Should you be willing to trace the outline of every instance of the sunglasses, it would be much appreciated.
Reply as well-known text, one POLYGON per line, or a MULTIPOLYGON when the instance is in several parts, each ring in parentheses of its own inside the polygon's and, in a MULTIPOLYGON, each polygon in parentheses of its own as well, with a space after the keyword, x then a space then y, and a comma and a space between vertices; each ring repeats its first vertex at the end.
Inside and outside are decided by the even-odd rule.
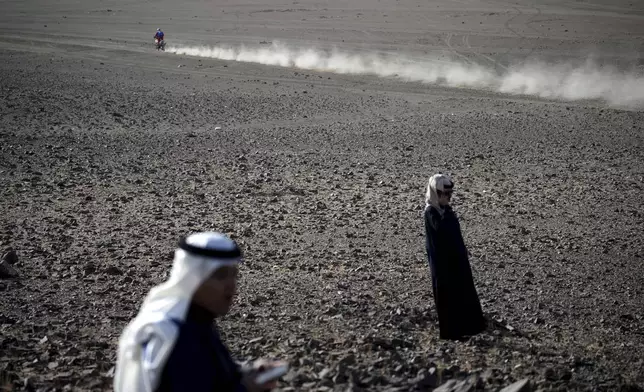
POLYGON ((448 196, 452 196, 453 194, 453 190, 449 190, 447 191, 437 191, 438 195, 443 195, 443 194, 448 196))

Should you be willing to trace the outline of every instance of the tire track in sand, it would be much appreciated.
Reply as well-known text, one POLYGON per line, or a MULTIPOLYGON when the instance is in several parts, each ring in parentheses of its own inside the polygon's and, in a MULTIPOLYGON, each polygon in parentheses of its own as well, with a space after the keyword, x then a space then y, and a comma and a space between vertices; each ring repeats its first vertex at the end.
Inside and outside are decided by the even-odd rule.
POLYGON ((471 65, 475 63, 474 62, 468 58, 468 57, 461 53, 455 48, 452 46, 451 41, 454 34, 450 32, 448 32, 447 36, 444 40, 451 53, 459 57, 471 65))
POLYGON ((464 35, 463 38, 463 43, 468 50, 475 55, 484 59, 488 61, 494 66, 496 71, 498 71, 498 68, 502 68, 503 70, 507 70, 508 68, 499 62, 495 59, 480 52, 474 49, 471 45, 469 41, 469 39, 470 35, 464 35))
MULTIPOLYGON (((504 22, 504 28, 509 31, 517 37, 520 38, 519 45, 521 45, 528 40, 528 37, 521 33, 520 33, 512 27, 512 22, 516 19, 526 14, 518 7, 514 6, 512 7, 517 13, 504 22)), ((536 32, 538 36, 542 34, 541 33, 529 25, 531 21, 542 14, 540 9, 536 7, 532 6, 531 8, 537 11, 536 14, 531 15, 528 19, 524 24, 527 27, 536 32)), ((532 46, 529 51, 524 57, 520 64, 523 65, 536 49, 536 47, 532 46)), ((503 56, 509 59, 512 48, 508 46, 508 49, 504 52, 503 56)))

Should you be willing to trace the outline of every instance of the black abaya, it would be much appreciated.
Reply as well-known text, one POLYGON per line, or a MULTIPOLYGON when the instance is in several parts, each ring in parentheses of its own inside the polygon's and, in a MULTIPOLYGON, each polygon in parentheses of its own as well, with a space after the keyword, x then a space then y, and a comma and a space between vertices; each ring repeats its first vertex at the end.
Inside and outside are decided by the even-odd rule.
POLYGON ((431 272, 434 297, 439 320, 440 338, 445 339, 459 339, 480 333, 485 329, 485 321, 474 283, 468 256, 457 217, 449 205, 445 207, 442 214, 436 207, 428 206, 425 211, 426 245, 431 272))

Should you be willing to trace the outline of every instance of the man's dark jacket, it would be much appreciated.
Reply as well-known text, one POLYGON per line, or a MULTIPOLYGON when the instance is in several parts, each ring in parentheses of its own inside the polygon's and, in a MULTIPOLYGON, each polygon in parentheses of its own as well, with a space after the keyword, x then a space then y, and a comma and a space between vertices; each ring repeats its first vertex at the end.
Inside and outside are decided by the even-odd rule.
POLYGON ((238 366, 233 360, 228 350, 221 340, 218 332, 213 325, 214 316, 208 311, 203 308, 193 304, 189 310, 185 322, 177 322, 179 329, 179 335, 172 352, 163 370, 161 382, 156 392, 177 392, 181 391, 202 392, 220 391, 225 392, 246 392, 245 388, 241 383, 241 373, 238 366))

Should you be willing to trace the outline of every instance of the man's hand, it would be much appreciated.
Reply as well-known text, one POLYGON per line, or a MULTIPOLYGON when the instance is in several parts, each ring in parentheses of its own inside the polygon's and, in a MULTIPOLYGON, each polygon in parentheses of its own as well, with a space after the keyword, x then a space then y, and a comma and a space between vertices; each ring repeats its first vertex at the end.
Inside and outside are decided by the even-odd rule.
POLYGON ((287 364, 282 361, 270 361, 263 359, 259 359, 253 363, 251 371, 246 372, 242 378, 242 382, 249 392, 258 392, 269 391, 277 386, 277 380, 269 381, 263 384, 259 385, 255 383, 255 379, 263 372, 278 366, 281 366, 287 364))
POLYGON ((264 384, 256 384, 255 380, 261 372, 255 371, 251 371, 247 373, 242 377, 242 384, 244 385, 248 392, 263 392, 271 390, 277 386, 277 381, 270 381, 264 384))

